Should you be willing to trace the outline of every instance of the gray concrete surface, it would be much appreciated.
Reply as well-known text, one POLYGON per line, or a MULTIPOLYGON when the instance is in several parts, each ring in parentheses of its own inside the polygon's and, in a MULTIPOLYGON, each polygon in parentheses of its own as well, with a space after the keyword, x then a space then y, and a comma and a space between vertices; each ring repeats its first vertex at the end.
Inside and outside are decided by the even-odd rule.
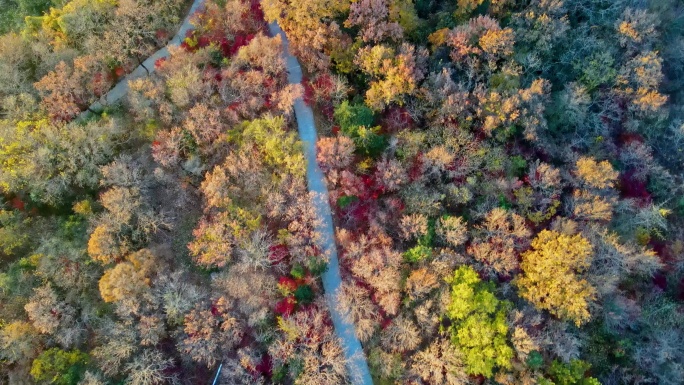
MULTIPOLYGON (((327 302, 337 336, 341 339, 353 384, 358 385, 372 385, 372 380, 365 355, 360 342, 355 333, 354 325, 342 316, 337 307, 336 294, 340 288, 341 282, 339 263, 335 241, 333 224, 327 189, 324 180, 324 176, 317 163, 316 156, 316 146, 317 136, 312 109, 304 103, 301 97, 295 101, 294 108, 299 134, 304 146, 304 151, 307 162, 307 179, 309 190, 316 194, 313 203, 322 220, 322 224, 319 229, 323 237, 322 248, 329 258, 328 269, 322 277, 327 302)), ((271 23, 269 27, 272 36, 280 35, 283 41, 285 55, 288 71, 288 82, 294 84, 299 84, 302 80, 302 70, 296 58, 289 53, 289 44, 286 36, 277 24, 271 23)))
POLYGON ((89 108, 80 115, 80 118, 86 118, 92 115, 92 111, 96 112, 100 112, 107 106, 119 101, 129 90, 129 81, 145 77, 154 72, 155 68, 154 64, 158 59, 169 57, 169 47, 176 46, 180 46, 184 39, 187 32, 194 28, 190 22, 192 17, 204 4, 205 0, 195 0, 179 29, 177 33, 169 42, 166 46, 157 51, 149 57, 140 65, 122 79, 97 102, 93 103, 89 108))

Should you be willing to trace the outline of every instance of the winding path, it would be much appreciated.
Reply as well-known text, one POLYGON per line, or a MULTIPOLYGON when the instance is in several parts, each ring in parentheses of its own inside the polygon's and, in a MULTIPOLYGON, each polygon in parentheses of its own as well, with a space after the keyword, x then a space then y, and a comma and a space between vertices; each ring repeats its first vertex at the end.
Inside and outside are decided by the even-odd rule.
POLYGON ((172 38, 166 46, 160 49, 150 56, 140 65, 122 79, 110 90, 100 98, 100 101, 93 103, 89 108, 80 115, 80 118, 87 118, 94 112, 101 112, 105 107, 114 103, 123 97, 129 90, 129 81, 148 76, 155 71, 155 62, 160 59, 169 57, 169 47, 178 47, 184 40, 187 32, 193 29, 191 22, 191 18, 196 12, 205 2, 205 0, 194 0, 176 35, 172 38))
MULTIPOLYGON (((316 145, 317 137, 312 109, 304 103, 300 96, 295 102, 294 108, 299 134, 304 146, 304 152, 307 162, 307 179, 309 190, 314 192, 316 196, 313 203, 322 220, 322 224, 318 229, 323 236, 322 244, 324 252, 329 256, 328 270, 322 276, 323 286, 326 293, 326 299, 331 315, 336 333, 341 340, 347 360, 350 374, 354 385, 372 385, 373 383, 363 349, 355 333, 354 325, 346 320, 338 310, 335 295, 341 286, 341 279, 334 234, 334 230, 327 189, 324 180, 324 176, 317 163, 316 156, 316 145)), ((285 34, 276 23, 270 23, 269 28, 271 35, 281 35, 288 72, 288 81, 292 84, 299 84, 302 80, 302 70, 296 58, 288 52, 289 43, 285 34)))
MULTIPOLYGON (((304 151, 307 162, 307 179, 309 190, 316 194, 313 203, 322 220, 319 230, 323 236, 323 250, 329 257, 328 270, 323 274, 322 279, 328 305, 336 334, 341 339, 349 371, 354 385, 372 385, 373 383, 363 349, 355 333, 354 325, 346 320, 338 310, 335 295, 341 286, 341 279, 334 235, 334 230, 327 189, 323 175, 316 161, 316 141, 317 137, 312 110, 300 97, 295 102, 294 107, 300 138, 304 145, 304 151)), ((121 99, 129 90, 129 81, 148 76, 155 70, 155 63, 158 59, 169 57, 169 47, 179 46, 185 38, 187 32, 193 28, 190 20, 197 10, 204 4, 205 0, 195 0, 177 33, 166 46, 149 57, 140 65, 122 79, 109 91, 80 115, 80 118, 86 118, 95 112, 103 111, 104 107, 112 104, 121 99)), ((289 53, 287 37, 276 23, 271 23, 268 28, 273 36, 281 35, 288 72, 288 81, 292 84, 300 84, 302 80, 302 70, 296 58, 289 53)), ((219 366, 217 377, 221 369, 219 366)))

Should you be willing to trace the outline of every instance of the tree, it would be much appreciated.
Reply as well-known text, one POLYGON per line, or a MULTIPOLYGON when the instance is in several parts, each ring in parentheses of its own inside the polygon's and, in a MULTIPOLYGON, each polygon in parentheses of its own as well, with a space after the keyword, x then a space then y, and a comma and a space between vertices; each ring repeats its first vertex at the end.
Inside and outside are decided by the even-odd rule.
POLYGON ((127 382, 133 385, 155 385, 173 382, 178 380, 176 375, 170 370, 174 368, 174 363, 173 359, 165 357, 163 353, 157 350, 153 350, 147 349, 141 354, 135 357, 131 362, 126 365, 125 370, 129 373, 127 382))
POLYGON ((56 348, 52 348, 43 352, 33 361, 30 372, 31 376, 38 382, 47 382, 58 385, 69 385, 78 383, 82 376, 89 358, 87 354, 78 350, 66 351, 56 348))
POLYGON ((534 223, 537 224, 550 219, 555 215, 560 205, 560 197, 564 184, 561 178, 560 170, 538 160, 531 166, 526 178, 530 186, 522 186, 514 191, 517 202, 526 217, 534 223))
POLYGON ((390 325, 383 329, 380 334, 381 342, 381 346, 387 351, 397 353, 410 351, 416 349, 419 345, 421 341, 420 333, 414 322, 410 319, 400 315, 391 322, 390 325))
POLYGON ((447 339, 441 337, 434 340, 429 346, 413 355, 409 368, 409 372, 419 377, 427 383, 433 384, 460 385, 467 382, 467 376, 464 366, 462 353, 447 339))
POLYGON ((232 302, 224 298, 220 298, 214 301, 213 307, 209 308, 198 305, 189 313, 185 316, 184 327, 184 337, 179 344, 179 349, 190 356, 193 360, 205 364, 209 367, 213 367, 220 358, 222 352, 232 350, 240 341, 244 332, 241 323, 232 315, 233 309, 232 302))
POLYGON ((491 377, 495 368, 511 369, 511 360, 514 354, 513 350, 507 343, 508 326, 506 320, 506 313, 509 303, 498 300, 494 294, 492 285, 481 281, 477 273, 470 266, 460 266, 450 279, 451 289, 451 300, 448 306, 447 314, 453 322, 451 329, 452 341, 464 355, 463 360, 468 374, 476 375, 480 374, 486 377, 491 377))
MULTIPOLYGON (((569 363, 563 363, 557 360, 553 361, 549 369, 549 375, 553 378, 554 382, 551 384, 562 385, 600 385, 600 382, 596 378, 590 377, 586 377, 586 372, 591 368, 590 364, 584 361, 576 359, 572 359, 569 363)), ((544 382, 549 384, 549 381, 544 382)))
POLYGON ((613 187, 618 177, 619 173, 613 169, 612 165, 606 160, 600 162, 588 157, 580 157, 576 163, 576 173, 582 183, 591 188, 600 189, 604 189, 613 187))
POLYGON ((329 66, 331 52, 344 47, 342 32, 334 19, 349 12, 351 0, 335 0, 331 1, 315 0, 308 0, 293 2, 282 0, 268 0, 261 3, 265 15, 265 19, 269 22, 277 21, 287 34, 293 54, 297 56, 309 70, 320 70, 325 69, 329 66))
POLYGON ((532 242, 532 250, 523 253, 521 267, 524 273, 515 281, 521 296, 541 309, 547 310, 558 317, 571 320, 578 326, 588 321, 591 316, 588 309, 590 302, 594 300, 596 291, 581 275, 590 266, 593 249, 590 243, 580 235, 571 236, 554 231, 542 230, 532 242))
POLYGON ((406 281, 405 290, 411 299, 415 301, 422 299, 431 293, 434 289, 438 288, 440 283, 436 274, 426 268, 420 268, 411 272, 406 281))
POLYGON ((115 302, 120 303, 128 309, 136 314, 144 297, 149 293, 152 275, 161 267, 156 264, 160 263, 148 249, 143 249, 127 256, 127 261, 119 263, 113 268, 105 271, 104 275, 100 279, 99 284, 100 294, 105 302, 115 302))
POLYGON ((188 115, 184 123, 185 128, 190 132, 203 153, 210 154, 212 148, 210 146, 223 132, 225 128, 221 121, 219 112, 215 109, 211 109, 206 105, 201 103, 196 105, 189 110, 188 115))
POLYGON ((477 260, 483 263, 485 270, 502 274, 510 274, 518 269, 518 253, 527 246, 531 232, 525 223, 524 218, 517 214, 500 208, 495 208, 486 215, 484 224, 475 227, 481 238, 473 241, 467 251, 477 260))
POLYGON ((108 118, 97 121, 90 121, 85 124, 79 123, 62 124, 52 123, 44 119, 14 122, 0 122, 0 131, 4 139, 0 146, 0 185, 4 191, 19 193, 28 193, 34 201, 57 206, 72 197, 78 189, 93 190, 98 187, 101 174, 99 168, 112 159, 115 149, 115 143, 126 135, 125 127, 116 119, 108 118))
POLYGON ((355 149, 354 142, 346 136, 339 136, 335 137, 329 138, 328 137, 319 139, 317 145, 317 161, 323 172, 327 173, 331 170, 341 170, 349 166, 353 159, 353 154, 355 149))
POLYGON ((34 294, 28 303, 24 307, 28 315, 34 326, 39 332, 47 334, 54 334, 61 325, 69 326, 75 322, 75 309, 71 306, 58 298, 57 294, 51 286, 47 285, 34 289, 34 294))
POLYGON ((0 329, 0 357, 6 360, 10 363, 25 364, 32 361, 38 352, 40 341, 37 332, 30 323, 21 321, 16 321, 3 325, 0 329))
POLYGON ((389 21, 390 10, 389 6, 385 0, 359 0, 361 1, 352 2, 348 18, 344 24, 346 28, 355 27, 360 27, 360 37, 366 43, 379 43, 385 40, 401 41, 403 33, 403 28, 396 22, 389 21))
POLYGON ((455 248, 465 243, 468 239, 466 223, 461 217, 444 216, 437 221, 436 230, 436 234, 441 241, 450 246, 455 248))
POLYGON ((120 239, 116 230, 105 224, 101 224, 95 228, 88 241, 87 252, 95 260, 103 264, 110 264, 123 255, 128 250, 128 245, 120 239))
POLYGON ((194 240, 187 245, 190 252, 195 258, 195 262, 200 265, 207 267, 223 267, 233 260, 234 237, 229 226, 230 218, 224 212, 211 219, 202 218, 198 226, 193 232, 194 240))
POLYGON ((352 104, 345 100, 335 108, 334 115, 335 120, 340 126, 342 132, 348 136, 353 136, 356 127, 363 126, 369 127, 373 125, 374 119, 374 115, 372 110, 362 104, 352 104))
POLYGON ((363 342, 369 341, 379 327, 381 319, 378 306, 372 302, 370 291, 360 286, 350 282, 343 282, 337 295, 338 307, 338 311, 343 314, 354 324, 357 337, 363 342))
POLYGON ((413 240, 417 240, 424 236, 428 234, 428 219, 424 215, 418 214, 411 215, 406 215, 402 216, 399 227, 401 236, 403 239, 408 241, 413 240))
POLYGON ((249 122, 243 126, 243 140, 248 143, 253 143, 259 150, 263 159, 264 164, 281 173, 287 173, 297 176, 303 176, 305 169, 305 163, 301 145, 296 134, 286 130, 285 120, 281 117, 266 116, 266 117, 249 122))
POLYGON ((347 383, 349 375, 347 371, 346 361, 340 340, 335 335, 329 315, 326 311, 326 305, 319 300, 306 310, 297 312, 288 317, 278 317, 278 324, 279 331, 276 342, 269 346, 269 353, 273 360, 274 367, 287 367, 289 376, 294 384, 340 384, 347 383), (295 356, 301 363, 301 365, 288 365, 295 356))
POLYGON ((261 191, 269 181, 266 171, 264 161, 256 152, 245 149, 229 154, 223 163, 206 173, 205 178, 201 186, 201 190, 207 202, 207 207, 225 210, 235 205, 244 209, 258 207, 261 191))
POLYGON ((281 37, 278 35, 274 37, 269 37, 260 33, 250 41, 248 45, 241 47, 233 58, 231 64, 242 70, 255 69, 260 69, 269 77, 275 78, 284 73, 286 69, 286 65, 283 53, 281 37))
POLYGON ((365 47, 359 50, 354 62, 365 73, 373 79, 370 83, 370 87, 366 93, 366 104, 375 111, 381 110, 393 103, 401 105, 405 102, 406 97, 413 95, 418 90, 418 83, 424 78, 424 59, 428 54, 424 48, 416 50, 414 46, 404 43, 397 50, 385 45, 377 45, 370 47, 365 47))
POLYGON ((345 259, 351 260, 351 272, 356 276, 361 278, 375 290, 375 295, 378 303, 383 310, 389 314, 393 315, 397 313, 399 309, 400 293, 400 285, 401 275, 400 266, 403 259, 401 254, 387 245, 383 245, 379 243, 375 245, 368 241, 367 237, 363 236, 360 240, 349 245, 346 249, 345 259))

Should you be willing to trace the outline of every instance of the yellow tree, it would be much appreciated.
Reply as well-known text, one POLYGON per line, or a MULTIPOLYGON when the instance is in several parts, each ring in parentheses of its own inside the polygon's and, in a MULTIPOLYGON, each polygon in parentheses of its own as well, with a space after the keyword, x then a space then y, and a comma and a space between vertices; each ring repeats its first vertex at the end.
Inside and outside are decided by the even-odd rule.
POLYGON ((596 298, 596 291, 581 275, 590 265, 593 250, 591 244, 579 234, 571 236, 554 231, 542 230, 532 242, 532 249, 523 253, 521 267, 524 273, 516 282, 521 296, 531 302, 538 308, 547 310, 552 314, 561 318, 571 320, 578 326, 589 320, 591 316, 588 309, 589 303, 596 298))

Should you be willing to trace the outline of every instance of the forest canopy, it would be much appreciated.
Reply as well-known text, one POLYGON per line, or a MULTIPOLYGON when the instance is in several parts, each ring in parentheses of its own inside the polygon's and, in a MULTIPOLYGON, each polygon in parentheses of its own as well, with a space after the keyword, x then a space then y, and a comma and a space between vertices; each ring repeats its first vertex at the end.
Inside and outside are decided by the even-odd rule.
POLYGON ((320 385, 360 384, 451 385, 681 384, 684 377, 684 111, 684 7, 676 0, 196 0, 0 0, 0 384, 137 385, 218 383, 320 385), (365 354, 352 357, 345 347, 356 338, 365 354), (367 363, 371 378, 363 380, 352 362, 367 363), (342 279, 333 285, 327 277, 332 268, 342 279), (343 322, 354 328, 347 337, 340 331, 343 322), (284 33, 274 34, 268 23, 277 23, 284 33))

